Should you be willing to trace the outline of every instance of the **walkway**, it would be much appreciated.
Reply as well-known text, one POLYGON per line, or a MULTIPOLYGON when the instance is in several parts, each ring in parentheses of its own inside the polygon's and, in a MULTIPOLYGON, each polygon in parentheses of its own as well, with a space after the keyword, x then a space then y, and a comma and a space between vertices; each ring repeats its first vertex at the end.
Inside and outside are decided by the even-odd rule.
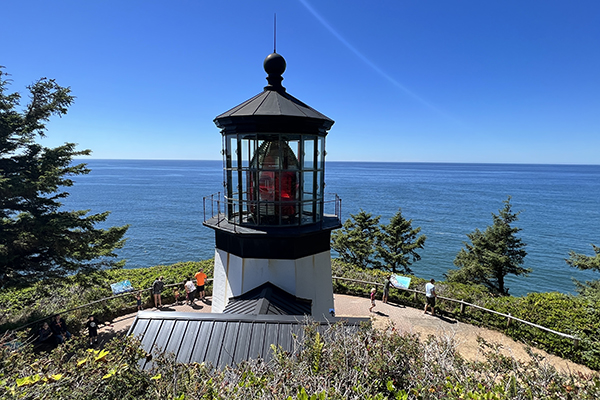
MULTIPOLYGON (((397 330, 418 334, 424 339, 430 335, 443 335, 454 340, 461 355, 470 360, 482 360, 477 339, 479 335, 488 342, 502 345, 502 353, 528 362, 529 358, 523 344, 519 343, 499 332, 470 325, 445 317, 436 317, 426 314, 421 310, 389 303, 385 304, 377 301, 373 313, 369 313, 370 300, 366 298, 334 294, 336 317, 371 317, 376 328, 386 328, 392 322, 397 330)), ((536 349, 535 352, 540 354, 551 364, 556 368, 564 372, 580 372, 588 374, 595 372, 586 367, 536 349)), ((105 326, 100 329, 101 340, 105 340, 117 334, 126 332, 135 319, 136 313, 117 318, 113 322, 113 326, 105 326)), ((211 312, 210 301, 203 303, 198 301, 196 306, 180 305, 169 305, 155 312, 181 311, 186 312, 211 312)))

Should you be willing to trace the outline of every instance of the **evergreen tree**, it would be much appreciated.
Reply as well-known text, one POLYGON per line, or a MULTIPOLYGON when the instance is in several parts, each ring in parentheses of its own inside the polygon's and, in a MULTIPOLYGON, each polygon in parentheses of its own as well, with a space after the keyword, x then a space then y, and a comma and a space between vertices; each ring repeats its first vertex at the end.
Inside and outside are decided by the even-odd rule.
POLYGON ((422 228, 419 227, 412 229, 412 220, 406 220, 402 215, 401 209, 391 218, 389 224, 380 226, 380 230, 377 236, 375 250, 377 259, 376 264, 379 268, 388 270, 393 273, 401 272, 408 274, 412 273, 410 266, 413 262, 420 260, 420 256, 416 250, 423 249, 426 238, 425 235, 418 235, 422 228))
MULTIPOLYGON (((588 256, 571 251, 569 253, 569 258, 565 260, 569 266, 575 267, 581 270, 595 270, 596 272, 600 272, 600 248, 591 243, 595 254, 594 256, 588 256)), ((594 280, 583 283, 575 280, 578 292, 582 295, 591 296, 589 295, 600 296, 600 280, 594 280)))
POLYGON ((570 258, 566 260, 567 264, 573 267, 575 267, 581 270, 594 270, 600 273, 600 248, 592 244, 593 249, 596 255, 592 256, 588 256, 571 251, 569 253, 570 258))
POLYGON ((493 225, 488 227, 482 232, 478 229, 467 235, 472 243, 464 243, 465 247, 459 251, 453 263, 459 270, 449 270, 446 276, 451 281, 466 283, 483 284, 494 292, 503 295, 508 295, 508 289, 505 285, 504 279, 507 274, 512 274, 517 276, 530 274, 531 270, 521 267, 526 256, 525 245, 516 235, 521 229, 510 225, 517 221, 519 212, 513 214, 510 203, 511 197, 509 196, 504 202, 504 207, 500 209, 498 215, 492 213, 493 219, 493 225))
POLYGON ((28 87, 30 102, 20 111, 20 93, 6 93, 9 82, 0 66, 0 288, 27 279, 60 276, 85 270, 118 265, 108 257, 115 257, 114 249, 122 247, 128 226, 96 229, 95 225, 106 220, 109 212, 87 215, 88 211, 66 211, 61 208, 61 200, 70 195, 60 188, 73 186, 72 176, 90 173, 84 164, 72 165, 73 157, 91 154, 89 150, 77 151, 73 142, 54 148, 44 147, 36 142, 37 137, 45 137, 46 125, 52 115, 63 116, 74 99, 70 94, 70 88, 61 87, 52 79, 43 78, 28 87))
POLYGON ((380 216, 375 217, 361 209, 359 213, 355 215, 351 214, 351 218, 345 221, 341 229, 332 233, 332 248, 339 253, 340 259, 345 262, 364 268, 371 266, 373 262, 374 244, 377 233, 379 229, 378 225, 380 216))

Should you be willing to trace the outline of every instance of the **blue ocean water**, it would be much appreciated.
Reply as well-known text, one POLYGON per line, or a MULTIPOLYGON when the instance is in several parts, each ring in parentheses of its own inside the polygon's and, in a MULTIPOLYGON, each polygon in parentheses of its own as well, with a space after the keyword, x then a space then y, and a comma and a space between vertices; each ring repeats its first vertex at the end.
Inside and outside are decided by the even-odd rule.
MULTIPOLYGON (((547 291, 574 292, 572 277, 582 281, 600 278, 596 272, 575 270, 564 263, 570 249, 590 256, 593 252, 590 243, 600 245, 600 166, 561 165, 402 163, 328 162, 326 166, 326 193, 337 193, 342 199, 342 220, 363 209, 388 221, 400 207, 405 218, 413 220, 413 227, 420 226, 427 239, 421 260, 412 266, 417 276, 442 280, 444 272, 453 267, 454 258, 467 239, 466 235, 476 228, 483 229, 492 223, 491 212, 497 213, 508 195, 512 196, 513 211, 522 211, 516 226, 522 228, 520 236, 527 245, 526 267, 534 269, 528 277, 508 277, 507 285, 513 295, 547 291)), ((221 190, 223 179, 222 161, 137 160, 84 160, 93 171, 88 175, 76 177, 74 186, 66 190, 71 194, 64 202, 65 209, 89 209, 93 212, 112 211, 106 226, 130 224, 127 243, 118 253, 130 268, 212 258, 214 251, 214 232, 203 226, 203 197, 221 190)))

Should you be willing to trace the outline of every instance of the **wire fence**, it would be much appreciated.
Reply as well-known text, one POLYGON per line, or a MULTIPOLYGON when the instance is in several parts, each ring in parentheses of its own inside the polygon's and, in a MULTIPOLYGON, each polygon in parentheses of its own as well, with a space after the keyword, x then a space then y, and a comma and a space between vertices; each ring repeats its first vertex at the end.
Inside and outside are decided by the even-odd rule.
MULTIPOLYGON (((503 313, 460 300, 445 297, 441 296, 437 296, 438 299, 461 305, 460 306, 460 313, 465 314, 467 307, 469 307, 506 318, 508 327, 514 321, 542 330, 546 332, 572 340, 575 350, 579 345, 580 339, 572 335, 566 334, 522 319, 503 313)), ((103 298, 89 303, 65 310, 61 312, 35 320, 12 330, 14 332, 33 326, 58 315, 62 315, 66 314, 107 301, 122 297, 134 295, 148 291, 151 292, 153 288, 147 288, 128 292, 103 298)), ((376 286, 384 286, 384 284, 335 276, 331 278, 335 281, 346 281, 365 285, 369 287, 376 286)), ((418 302, 418 295, 425 296, 425 292, 413 289, 394 287, 395 289, 413 293, 414 300, 418 302)), ((185 281, 179 283, 170 284, 163 286, 166 288, 184 285, 185 281)), ((205 281, 208 283, 214 280, 210 278, 205 281)))
MULTIPOLYGON (((579 345, 580 339, 572 335, 566 334, 528 321, 515 317, 510 314, 503 313, 460 300, 445 297, 441 296, 437 296, 438 299, 447 301, 452 303, 456 303, 460 305, 460 310, 461 314, 465 314, 467 306, 489 313, 501 316, 507 318, 507 327, 514 321, 557 335, 572 340, 575 350, 579 345)), ((370 286, 384 286, 384 284, 379 283, 353 279, 340 277, 333 277, 334 280, 346 281, 363 284, 370 286)), ((395 289, 413 293, 416 302, 418 294, 425 296, 425 292, 407 288, 395 287, 395 289)))

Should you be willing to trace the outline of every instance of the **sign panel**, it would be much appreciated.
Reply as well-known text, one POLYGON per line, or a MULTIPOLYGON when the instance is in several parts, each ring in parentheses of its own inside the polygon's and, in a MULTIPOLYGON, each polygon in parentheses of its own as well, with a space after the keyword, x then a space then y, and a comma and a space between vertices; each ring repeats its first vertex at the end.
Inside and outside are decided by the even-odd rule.
POLYGON ((110 285, 112 291, 115 295, 127 292, 135 291, 131 284, 129 280, 123 280, 125 281, 118 282, 110 285))
POLYGON ((392 286, 396 287, 397 288, 408 289, 410 284, 411 278, 397 275, 393 275, 390 279, 392 286))

